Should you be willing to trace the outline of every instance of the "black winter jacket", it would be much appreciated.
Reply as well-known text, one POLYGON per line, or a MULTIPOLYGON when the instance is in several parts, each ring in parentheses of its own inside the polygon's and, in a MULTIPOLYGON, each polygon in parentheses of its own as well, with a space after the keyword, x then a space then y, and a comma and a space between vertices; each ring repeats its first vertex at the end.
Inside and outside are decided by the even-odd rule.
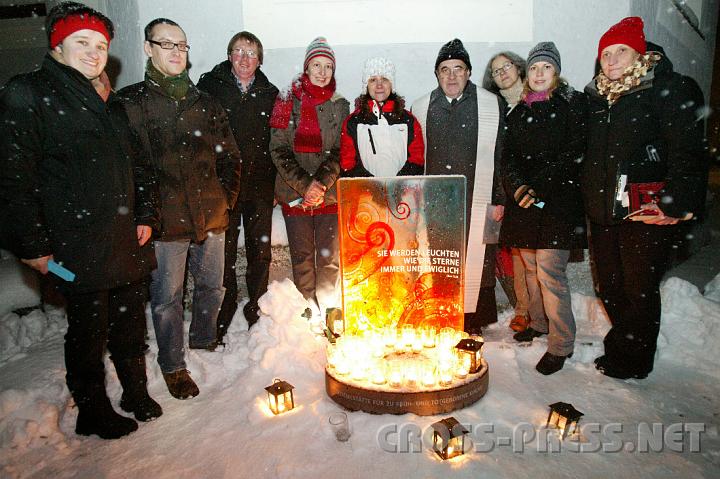
POLYGON ((234 207, 240 188, 240 155, 228 123, 227 115, 221 106, 206 93, 200 91, 192 84, 185 98, 179 101, 174 100, 164 92, 155 81, 147 80, 124 88, 118 92, 117 98, 126 113, 133 131, 141 139, 142 153, 154 167, 159 182, 161 219, 160 228, 160 240, 190 239, 198 242, 204 240, 210 232, 221 233, 226 229, 229 221, 228 209, 234 207))
POLYGON ((141 249, 138 244, 136 226, 142 224, 152 226, 157 222, 152 169, 140 162, 133 164, 126 148, 134 142, 125 123, 111 115, 106 104, 82 74, 46 55, 40 70, 12 78, 0 93, 0 202, 4 211, 2 227, 11 239, 11 248, 18 257, 30 259, 50 255, 77 275, 73 283, 60 282, 65 292, 78 293, 104 290, 142 280, 155 265, 151 242, 141 249))
POLYGON ((697 216, 703 209, 707 184, 708 159, 704 137, 704 102, 702 93, 694 80, 674 72, 672 65, 659 47, 648 43, 648 50, 656 50, 663 54, 662 59, 651 69, 638 86, 627 92, 612 106, 598 94, 594 80, 589 83, 585 90, 589 97, 588 138, 587 151, 581 167, 581 180, 586 212, 592 222, 603 225, 617 224, 623 221, 612 216, 617 180, 620 168, 628 172, 628 182, 645 182, 666 181, 666 188, 660 192, 660 207, 667 216, 682 218, 689 212, 697 216))
POLYGON ((230 61, 224 61, 200 77, 198 88, 208 93, 220 103, 227 113, 232 130, 243 161, 242 173, 243 183, 239 200, 265 199, 273 200, 276 171, 269 152, 270 132, 269 122, 278 90, 258 68, 255 73, 255 78, 248 92, 241 92, 237 85, 230 61))
POLYGON ((585 247, 585 224, 578 178, 578 167, 585 148, 585 138, 586 97, 565 85, 560 85, 549 100, 535 102, 530 105, 522 102, 515 107, 508 116, 508 129, 503 151, 503 181, 507 198, 505 214, 501 231, 501 243, 511 247, 537 249, 569 249, 585 247), (532 205, 528 208, 521 208, 514 199, 515 191, 523 185, 527 185, 534 190, 539 200, 545 204, 543 208, 532 205))

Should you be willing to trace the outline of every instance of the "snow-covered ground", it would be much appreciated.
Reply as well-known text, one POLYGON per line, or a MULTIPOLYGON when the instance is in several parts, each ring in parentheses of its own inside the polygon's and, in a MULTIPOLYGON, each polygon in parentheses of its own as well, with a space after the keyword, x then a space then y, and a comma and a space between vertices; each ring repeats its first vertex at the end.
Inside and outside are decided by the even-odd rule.
MULTIPOLYGON (((184 478, 207 477, 298 478, 468 477, 720 477, 719 399, 720 363, 720 275, 707 285, 703 297, 693 285, 673 277, 663 284, 663 321, 655 370, 646 380, 619 381, 597 373, 591 361, 600 353, 608 322, 591 290, 587 262, 571 265, 574 311, 579 328, 575 354, 560 372, 546 378, 533 370, 547 343, 542 337, 526 348, 515 343, 507 326, 511 313, 505 309, 498 323, 486 331, 485 355, 490 367, 489 393, 474 405, 450 414, 472 429, 466 457, 445 463, 436 458, 425 441, 409 453, 402 433, 423 431, 439 417, 374 415, 358 412, 348 413, 353 435, 347 443, 338 443, 328 425, 328 415, 342 409, 326 396, 324 381, 325 341, 300 314, 307 305, 287 277, 287 264, 274 264, 274 281, 261 301, 263 316, 249 332, 240 307, 223 348, 216 352, 188 351, 188 365, 202 392, 195 398, 180 402, 169 395, 156 362, 157 351, 150 322, 148 362, 150 393, 164 408, 164 415, 123 439, 110 441, 74 435, 76 412, 64 382, 62 335, 65 327, 62 312, 36 310, 22 317, 9 313, 0 322, 0 477, 127 477, 184 478), (555 436, 543 428, 550 402, 570 402, 583 413, 581 434, 560 444, 560 452, 549 452, 555 436), (274 418, 267 409, 264 387, 279 377, 295 385, 296 410, 274 418)), ((107 362, 108 392, 116 408, 121 392, 111 362, 107 362)))

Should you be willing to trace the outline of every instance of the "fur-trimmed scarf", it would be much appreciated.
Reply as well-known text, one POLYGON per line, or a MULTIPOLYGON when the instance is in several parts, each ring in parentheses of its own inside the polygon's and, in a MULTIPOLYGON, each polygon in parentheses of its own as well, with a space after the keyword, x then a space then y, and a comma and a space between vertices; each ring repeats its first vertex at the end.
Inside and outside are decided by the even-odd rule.
POLYGON ((660 54, 656 52, 647 52, 646 54, 640 55, 636 61, 625 70, 620 78, 616 80, 610 80, 601 70, 596 79, 596 84, 597 90, 601 96, 605 96, 609 105, 613 105, 624 93, 639 85, 642 80, 661 58, 660 54))
POLYGON ((317 153, 322 151, 322 140, 319 122, 315 107, 327 101, 333 96, 336 86, 334 76, 326 87, 322 87, 312 84, 307 74, 303 74, 298 80, 292 84, 291 93, 286 97, 278 96, 274 106, 269 125, 273 128, 284 129, 288 127, 293 107, 293 97, 301 101, 300 119, 296 128, 293 149, 298 152, 317 153))

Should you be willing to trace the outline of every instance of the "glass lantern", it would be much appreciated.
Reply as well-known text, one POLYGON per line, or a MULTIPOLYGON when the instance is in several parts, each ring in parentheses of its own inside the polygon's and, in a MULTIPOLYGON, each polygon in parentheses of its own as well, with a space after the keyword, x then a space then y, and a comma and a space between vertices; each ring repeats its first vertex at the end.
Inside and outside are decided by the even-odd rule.
POLYGON ((477 373, 482 367, 482 352, 483 342, 467 338, 461 340, 456 344, 455 349, 459 360, 464 360, 465 364, 469 360, 469 373, 472 374, 477 373))
POLYGON ((433 449, 441 459, 447 460, 464 454, 464 440, 469 431, 463 426, 453 417, 449 417, 432 424, 433 434, 433 449))
POLYGON ((268 405, 273 414, 277 415, 288 411, 294 408, 294 399, 293 392, 294 386, 285 381, 276 378, 271 385, 266 387, 265 389, 268 395, 268 405))
POLYGON ((574 408, 570 403, 558 402, 549 405, 550 410, 546 425, 548 427, 553 427, 557 428, 561 439, 565 439, 568 434, 568 429, 573 428, 569 435, 573 435, 577 430, 577 425, 580 419, 584 414, 574 408))

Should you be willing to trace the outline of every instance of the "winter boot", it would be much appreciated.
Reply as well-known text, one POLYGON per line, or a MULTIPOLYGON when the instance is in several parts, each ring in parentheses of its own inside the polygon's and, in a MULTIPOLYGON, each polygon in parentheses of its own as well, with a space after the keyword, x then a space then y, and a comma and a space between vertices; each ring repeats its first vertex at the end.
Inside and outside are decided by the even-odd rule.
POLYGON ((539 372, 544 375, 549 375, 561 370, 564 365, 565 359, 572 357, 572 353, 565 356, 554 355, 548 352, 546 352, 537 364, 535 369, 539 372))
POLYGON ((117 439, 137 430, 138 426, 134 420, 117 414, 112 407, 103 386, 102 391, 98 387, 96 391, 81 398, 76 398, 76 403, 79 409, 75 430, 77 434, 88 436, 95 434, 104 439, 117 439))
POLYGON ((169 391, 172 396, 178 399, 186 399, 197 396, 199 393, 199 389, 190 376, 189 371, 185 369, 181 369, 170 373, 162 373, 169 391))
POLYGON ((527 327, 524 331, 514 334, 513 337, 516 341, 521 342, 532 342, 534 338, 547 334, 546 332, 542 332, 535 330, 531 327, 527 327))
POLYGON ((120 360, 113 360, 118 377, 123 388, 123 392, 120 403, 121 409, 127 412, 132 412, 137 420, 145 422, 152 420, 161 416, 163 412, 161 406, 149 396, 147 389, 146 364, 144 355, 140 357, 120 360))

